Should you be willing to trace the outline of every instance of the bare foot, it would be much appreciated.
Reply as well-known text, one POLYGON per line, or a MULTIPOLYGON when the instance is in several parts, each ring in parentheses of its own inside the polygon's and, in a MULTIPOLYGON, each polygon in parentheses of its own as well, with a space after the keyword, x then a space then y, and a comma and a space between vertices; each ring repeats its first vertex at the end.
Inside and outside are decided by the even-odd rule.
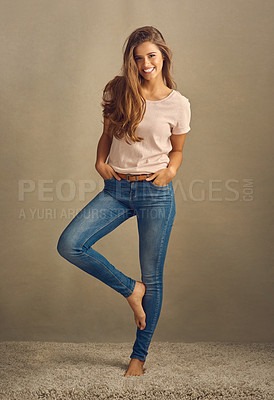
POLYGON ((134 312, 134 317, 136 324, 141 330, 145 329, 146 324, 145 321, 146 315, 142 306, 142 299, 145 293, 146 288, 144 283, 139 281, 136 281, 135 287, 133 292, 130 296, 125 299, 127 299, 129 304, 133 310, 134 312))
POLYGON ((124 376, 139 376, 145 373, 144 372, 143 366, 145 361, 140 361, 142 360, 132 358, 130 362, 127 370, 124 376))

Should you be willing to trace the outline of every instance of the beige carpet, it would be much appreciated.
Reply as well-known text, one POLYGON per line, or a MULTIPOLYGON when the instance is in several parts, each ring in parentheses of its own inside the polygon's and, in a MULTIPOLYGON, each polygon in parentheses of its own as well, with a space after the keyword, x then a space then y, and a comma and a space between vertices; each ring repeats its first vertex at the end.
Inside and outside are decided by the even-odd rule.
POLYGON ((254 343, 250 344, 205 342, 187 343, 152 342, 145 365, 145 374, 139 377, 123 377, 129 361, 132 343, 117 344, 36 342, 0 342, 0 399, 10 400, 55 399, 73 399, 77 400, 88 399, 108 399, 147 400, 178 399, 183 400, 226 399, 241 400, 247 399, 274 400, 273 378, 274 374, 273 353, 274 343, 254 343))

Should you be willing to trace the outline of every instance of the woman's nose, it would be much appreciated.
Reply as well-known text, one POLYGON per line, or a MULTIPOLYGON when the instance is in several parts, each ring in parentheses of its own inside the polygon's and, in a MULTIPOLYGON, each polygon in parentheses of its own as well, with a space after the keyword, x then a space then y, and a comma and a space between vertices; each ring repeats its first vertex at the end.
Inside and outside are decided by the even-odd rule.
POLYGON ((148 60, 144 62, 144 69, 150 68, 151 66, 150 60, 149 62, 148 60))

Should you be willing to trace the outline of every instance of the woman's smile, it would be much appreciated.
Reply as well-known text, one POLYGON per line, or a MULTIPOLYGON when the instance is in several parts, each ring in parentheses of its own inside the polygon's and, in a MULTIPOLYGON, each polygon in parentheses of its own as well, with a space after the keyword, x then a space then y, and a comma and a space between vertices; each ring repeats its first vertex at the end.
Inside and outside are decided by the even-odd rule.
POLYGON ((153 67, 149 69, 144 69, 143 72, 147 74, 149 74, 156 68, 154 67, 153 67))

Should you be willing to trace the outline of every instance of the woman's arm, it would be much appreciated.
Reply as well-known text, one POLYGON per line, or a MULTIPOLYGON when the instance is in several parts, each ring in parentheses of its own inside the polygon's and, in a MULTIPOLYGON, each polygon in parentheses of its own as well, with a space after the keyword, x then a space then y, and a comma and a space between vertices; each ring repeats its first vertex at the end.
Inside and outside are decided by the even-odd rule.
POLYGON ((108 133, 108 128, 109 122, 105 117, 104 119, 104 127, 103 132, 99 140, 97 147, 97 160, 96 158, 95 168, 98 164, 102 163, 106 163, 105 162, 109 154, 110 149, 112 142, 112 138, 108 133))
POLYGON ((183 147, 185 142, 186 136, 186 134, 181 134, 177 135, 171 135, 170 140, 171 140, 172 148, 171 152, 169 153, 169 157, 170 161, 168 167, 168 168, 174 177, 182 162, 183 156, 183 147))
POLYGON ((145 180, 152 180, 155 178, 154 184, 161 186, 165 186, 175 177, 176 173, 182 162, 183 157, 182 152, 186 137, 186 134, 180 134, 176 135, 172 134, 170 138, 172 146, 172 150, 170 151, 169 156, 170 161, 167 168, 162 169, 156 172, 145 180))
POLYGON ((95 164, 95 168, 100 175, 101 175, 103 179, 108 179, 114 176, 119 180, 121 179, 113 169, 111 166, 105 163, 109 154, 113 138, 112 137, 109 133, 108 130, 109 120, 105 118, 104 119, 104 127, 103 132, 99 140, 97 147, 97 156, 95 164))

